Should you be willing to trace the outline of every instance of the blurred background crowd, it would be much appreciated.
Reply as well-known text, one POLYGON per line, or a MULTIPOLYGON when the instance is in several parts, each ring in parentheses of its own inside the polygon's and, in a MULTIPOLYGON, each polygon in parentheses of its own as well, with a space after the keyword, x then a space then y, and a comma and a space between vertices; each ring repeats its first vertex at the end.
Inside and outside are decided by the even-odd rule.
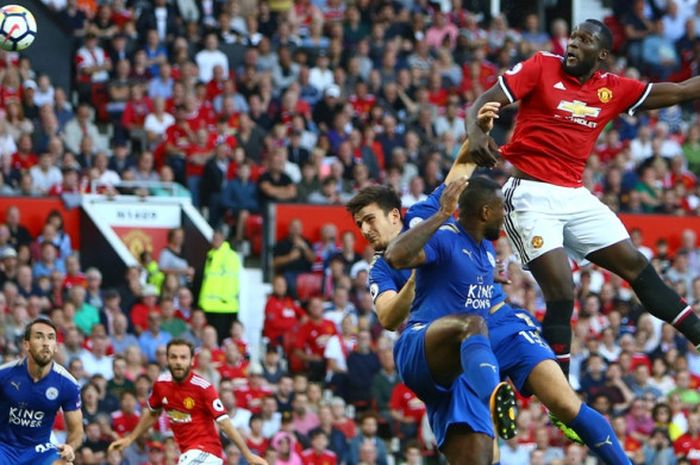
MULTIPOLYGON (((463 140, 465 109, 505 70, 539 50, 564 53, 571 25, 561 18, 544 25, 536 12, 524 8, 510 25, 506 15, 490 17, 478 1, 280 0, 42 0, 75 39, 73 88, 54 87, 49 77, 35 73, 29 58, 0 51, 0 196, 42 196, 89 193, 187 196, 217 230, 211 249, 251 254, 248 224, 259 221, 269 203, 288 202, 341 205, 362 187, 379 182, 400 192, 405 208, 422 199, 441 183, 463 140)), ((108 442, 134 429, 152 381, 166 369, 164 345, 171 337, 186 337, 197 344, 196 370, 219 387, 223 403, 250 446, 274 465, 416 465, 439 462, 422 403, 397 378, 391 353, 396 334, 382 330, 373 312, 367 281, 373 250, 357 254, 354 233, 340 230, 330 217, 316 242, 299 218, 274 248, 272 291, 266 303, 261 359, 251 360, 243 326, 233 318, 223 321, 202 310, 192 264, 182 258, 184 231, 171 230, 166 248, 140 257, 141 266, 130 268, 119 287, 104 287, 99 269, 83 269, 59 212, 53 212, 36 238, 23 226, 21 210, 9 207, 0 227, 0 343, 4 362, 18 356, 24 323, 45 313, 60 327, 60 360, 80 382, 87 438, 75 464, 156 465, 177 463, 177 451, 164 416, 155 432, 123 453, 106 453, 108 442)), ((668 326, 644 312, 625 282, 592 266, 575 267, 577 297, 571 383, 592 406, 607 416, 635 465, 700 465, 700 355, 668 326)), ((617 119, 603 132, 585 171, 585 185, 615 211, 689 216, 700 214, 700 123, 695 103, 617 119)), ((612 1, 614 15, 604 19, 615 33, 614 53, 608 66, 611 71, 645 80, 681 80, 697 74, 700 63, 700 4, 692 0, 612 1)), ((564 441, 537 400, 520 398, 519 436, 501 445, 502 465, 535 465, 596 463, 587 449, 564 441)), ((640 230, 631 231, 634 242, 674 288, 700 312, 700 251, 695 230, 687 229, 675 251, 664 238, 648 248, 640 230)), ((498 257, 507 264, 509 300, 541 318, 545 306, 536 283, 515 261, 505 238, 497 242, 498 257)), ((504 109, 492 133, 500 144, 508 141, 517 108, 504 109)), ((504 162, 484 174, 504 182, 511 168, 504 162)), ((226 447, 226 465, 242 463, 238 450, 226 447)), ((54 433, 64 434, 60 418, 54 433)))

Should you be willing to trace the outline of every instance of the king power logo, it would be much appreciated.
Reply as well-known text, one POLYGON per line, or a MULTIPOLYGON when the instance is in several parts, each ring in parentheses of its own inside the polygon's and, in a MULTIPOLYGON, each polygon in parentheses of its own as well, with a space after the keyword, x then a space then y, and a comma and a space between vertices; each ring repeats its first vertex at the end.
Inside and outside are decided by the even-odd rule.
POLYGON ((565 100, 561 100, 557 107, 558 110, 570 113, 568 119, 575 123, 592 128, 596 127, 597 123, 593 121, 590 121, 586 118, 598 118, 602 108, 589 106, 584 102, 577 100, 569 101, 565 100))

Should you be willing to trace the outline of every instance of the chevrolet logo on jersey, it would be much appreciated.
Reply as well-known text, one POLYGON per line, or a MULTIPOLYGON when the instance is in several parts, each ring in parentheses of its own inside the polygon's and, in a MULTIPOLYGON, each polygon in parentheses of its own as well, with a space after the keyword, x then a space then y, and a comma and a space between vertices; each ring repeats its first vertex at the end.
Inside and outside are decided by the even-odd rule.
POLYGON ((190 414, 176 410, 167 410, 167 414, 170 420, 174 423, 188 423, 192 421, 192 418, 190 414))
POLYGON ((587 120, 587 118, 596 118, 600 113, 601 109, 596 107, 590 107, 583 102, 577 100, 571 101, 561 100, 557 108, 558 109, 572 114, 566 118, 575 123, 592 129, 597 127, 597 122, 587 120))
POLYGON ((561 100, 557 108, 557 109, 571 113, 575 117, 598 117, 601 110, 600 108, 590 107, 583 102, 578 100, 570 101, 561 100))

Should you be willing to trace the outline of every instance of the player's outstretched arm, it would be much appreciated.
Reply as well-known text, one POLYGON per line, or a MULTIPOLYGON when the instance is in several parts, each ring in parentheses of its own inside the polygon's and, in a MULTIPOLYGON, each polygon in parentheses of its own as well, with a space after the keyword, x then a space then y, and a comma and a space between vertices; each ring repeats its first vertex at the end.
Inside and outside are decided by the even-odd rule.
POLYGON ((396 269, 415 268, 426 262, 426 255, 423 248, 441 225, 451 217, 457 207, 459 196, 468 184, 468 178, 462 177, 450 183, 445 189, 440 200, 440 209, 426 220, 399 235, 398 237, 391 241, 385 252, 384 257, 388 264, 396 269))
POLYGON ((226 417, 217 422, 219 426, 227 436, 238 448, 246 461, 250 465, 268 465, 267 460, 252 453, 245 443, 244 439, 232 424, 230 419, 227 415, 226 417))
POLYGON ((82 444, 84 439, 83 420, 82 410, 78 409, 73 411, 65 411, 64 416, 68 433, 67 436, 66 443, 58 446, 60 453, 60 457, 69 463, 73 462, 75 459, 75 452, 82 444))
MULTIPOLYGON (((444 183, 448 184, 454 180, 462 176, 471 177, 477 166, 469 155, 469 140, 467 137, 462 144, 459 152, 452 166, 445 179, 444 183)), ((487 135, 493 127, 495 119, 499 118, 498 113, 501 104, 497 102, 488 102, 480 108, 477 114, 477 123, 487 135)))
POLYGON ((392 290, 388 290, 379 295, 376 299, 375 304, 375 309, 379 322, 383 328, 394 332, 398 327, 408 316, 415 293, 415 271, 414 269, 408 280, 398 292, 392 290))
POLYGON ((646 100, 641 104, 640 108, 645 110, 661 108, 700 98, 700 76, 696 76, 679 83, 668 82, 654 83, 646 100))
POLYGON ((492 167, 496 165, 498 158, 498 146, 493 139, 479 124, 478 114, 480 109, 489 102, 495 102, 503 106, 511 102, 501 88, 499 84, 496 84, 475 100, 468 113, 466 123, 467 133, 469 140, 469 155, 474 163, 479 166, 492 167))
POLYGON ((115 450, 123 450, 129 447, 133 442, 150 428, 156 421, 158 412, 154 412, 149 408, 144 408, 141 415, 139 422, 134 430, 126 436, 111 443, 108 450, 110 451, 115 450))

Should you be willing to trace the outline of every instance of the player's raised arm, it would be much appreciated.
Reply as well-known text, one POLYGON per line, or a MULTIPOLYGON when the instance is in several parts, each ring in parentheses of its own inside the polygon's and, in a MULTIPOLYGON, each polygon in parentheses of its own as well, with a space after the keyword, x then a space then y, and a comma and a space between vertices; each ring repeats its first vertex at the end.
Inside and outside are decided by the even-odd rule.
POLYGON ((111 443, 108 450, 110 451, 115 450, 123 450, 129 447, 132 443, 149 429, 155 422, 158 416, 158 411, 155 412, 149 408, 145 408, 142 412, 139 422, 134 430, 126 436, 111 443))
POLYGON ((68 433, 67 436, 66 443, 58 446, 61 458, 65 459, 69 463, 75 459, 75 452, 82 444, 84 439, 83 420, 82 410, 79 409, 71 411, 64 411, 64 416, 68 433))
POLYGON ((238 448, 246 461, 250 465, 268 465, 267 461, 263 458, 253 454, 246 444, 244 440, 231 422, 230 418, 227 416, 217 421, 217 423, 221 429, 227 436, 238 448))
POLYGON ((430 239, 440 226, 451 217, 457 207, 459 197, 468 184, 468 178, 462 177, 450 183, 445 189, 440 200, 440 209, 425 221, 406 231, 390 242, 385 252, 384 258, 390 266, 400 269, 405 268, 414 268, 420 266, 426 262, 426 255, 424 248, 430 239))
MULTIPOLYGON (((444 183, 448 184, 454 180, 464 176, 471 177, 477 166, 469 155, 469 140, 467 137, 463 142, 452 166, 445 179, 444 183)), ((477 115, 477 124, 485 133, 489 133, 493 127, 494 120, 498 118, 498 112, 501 105, 497 102, 488 102, 479 109, 477 115)))
POLYGON ((638 108, 646 110, 661 108, 700 98, 700 76, 696 76, 678 83, 668 82, 655 83, 651 85, 648 96, 638 108))
POLYGON ((511 103, 508 97, 499 84, 496 84, 477 98, 467 114, 466 123, 469 147, 469 156, 474 163, 479 166, 492 167, 496 165, 498 153, 498 147, 494 140, 482 126, 479 122, 479 114, 482 108, 487 104, 493 102, 499 104, 499 107, 511 103))

